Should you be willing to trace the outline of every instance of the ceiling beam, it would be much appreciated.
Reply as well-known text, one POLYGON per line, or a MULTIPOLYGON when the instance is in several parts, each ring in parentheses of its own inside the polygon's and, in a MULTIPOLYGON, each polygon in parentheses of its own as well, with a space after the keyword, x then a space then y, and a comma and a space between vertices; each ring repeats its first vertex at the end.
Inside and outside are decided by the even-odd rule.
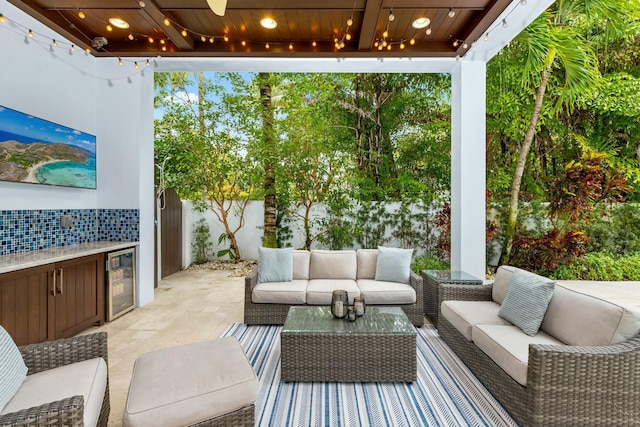
MULTIPOLYGON (((473 29, 462 35, 462 38, 470 44, 475 41, 480 39, 494 21, 495 22, 499 15, 508 7, 512 0, 492 0, 488 9, 485 9, 471 25, 466 27, 473 29)), ((457 54, 464 55, 466 50, 460 45, 457 50, 457 54)))
POLYGON ((372 50, 375 39, 377 25, 382 11, 383 0, 367 0, 359 38, 358 50, 372 50))
POLYGON ((141 8, 158 26, 179 49, 184 50, 193 50, 194 46, 194 42, 191 38, 182 36, 181 31, 171 23, 168 27, 164 23, 165 18, 172 18, 166 15, 153 0, 145 0, 145 8, 141 8))

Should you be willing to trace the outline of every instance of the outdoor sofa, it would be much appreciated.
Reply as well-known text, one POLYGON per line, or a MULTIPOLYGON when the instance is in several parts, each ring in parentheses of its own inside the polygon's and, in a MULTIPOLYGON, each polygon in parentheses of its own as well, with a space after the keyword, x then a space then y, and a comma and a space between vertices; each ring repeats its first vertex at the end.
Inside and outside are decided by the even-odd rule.
POLYGON ((4 407, 0 409, 0 426, 28 426, 103 427, 107 425, 110 410, 108 376, 107 339, 106 331, 64 339, 16 347, 6 331, 0 330, 0 344, 2 380, 0 386, 3 393, 18 387, 4 407), (16 365, 27 368, 22 372, 16 365))
MULTIPOLYGON (((550 282, 546 278, 504 265, 498 269, 493 285, 441 285, 439 290, 440 308, 438 328, 441 337, 506 409, 523 426, 621 426, 640 425, 640 312, 581 293, 558 284, 552 287, 547 307, 542 308, 543 316, 539 331, 531 336, 498 315, 507 298, 517 295, 514 278, 545 282, 550 282)), ((537 297, 531 296, 521 308, 522 312, 529 310, 537 297)))
POLYGON ((259 280, 261 270, 271 261, 261 258, 257 269, 245 279, 244 323, 249 325, 258 324, 284 324, 290 306, 309 305, 330 305, 333 290, 346 290, 351 303, 356 295, 364 296, 366 305, 395 306, 402 308, 409 319, 416 326, 424 325, 422 278, 410 269, 412 250, 379 247, 379 249, 341 250, 292 250, 292 272, 289 280, 277 280, 281 277, 272 277, 273 281, 259 280), (383 254, 379 260, 379 252, 383 254))

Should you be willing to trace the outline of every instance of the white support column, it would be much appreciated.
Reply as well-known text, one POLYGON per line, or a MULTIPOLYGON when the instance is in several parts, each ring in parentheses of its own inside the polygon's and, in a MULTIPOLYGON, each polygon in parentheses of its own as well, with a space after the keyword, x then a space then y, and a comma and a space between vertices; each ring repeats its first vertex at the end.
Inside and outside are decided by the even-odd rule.
POLYGON ((486 269, 486 249, 485 245, 486 227, 485 195, 486 191, 486 63, 482 61, 471 61, 459 60, 452 72, 452 89, 451 176, 451 270, 460 270, 484 280, 486 269))

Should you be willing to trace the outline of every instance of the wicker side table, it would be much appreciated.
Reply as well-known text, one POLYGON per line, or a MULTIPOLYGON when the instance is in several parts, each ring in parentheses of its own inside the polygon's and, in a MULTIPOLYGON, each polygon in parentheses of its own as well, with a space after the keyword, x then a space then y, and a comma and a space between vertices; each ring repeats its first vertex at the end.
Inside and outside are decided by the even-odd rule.
POLYGON ((423 303, 425 314, 433 324, 437 327, 439 304, 439 294, 438 290, 440 284, 476 285, 482 285, 483 281, 462 271, 436 270, 424 270, 422 272, 424 291, 423 293, 424 299, 423 303))

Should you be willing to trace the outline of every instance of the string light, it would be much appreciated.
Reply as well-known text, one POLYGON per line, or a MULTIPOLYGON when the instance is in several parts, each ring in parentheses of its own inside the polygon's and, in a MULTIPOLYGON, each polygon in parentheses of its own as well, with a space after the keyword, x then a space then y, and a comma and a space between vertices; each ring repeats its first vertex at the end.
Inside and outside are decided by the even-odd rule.
POLYGON ((244 48, 247 44, 245 40, 244 39, 241 43, 244 48))
POLYGON ((388 20, 390 21, 394 21, 395 17, 395 15, 393 13, 392 9, 390 9, 389 14, 388 20))
POLYGON ((84 13, 81 8, 78 13, 78 17, 81 19, 85 19, 86 17, 85 13, 84 13))
POLYGON ((202 42, 206 42, 206 38, 203 34, 200 38, 202 42))
POLYGON ((154 39, 151 37, 148 38, 149 43, 154 43, 154 39))
POLYGON ((74 51, 75 53, 75 45, 72 44, 69 50, 69 53, 72 54, 73 54, 74 51))
POLYGON ((312 44, 313 47, 316 47, 317 45, 316 41, 313 41, 312 44))
POLYGON ((148 58, 146 61, 146 65, 147 67, 150 66, 150 61, 148 58))
POLYGON ((132 33, 131 32, 128 36, 129 41, 130 40, 134 40, 134 37, 132 33))
POLYGON ((387 30, 385 30, 382 35, 384 37, 382 38, 387 38, 389 34, 387 30))
POLYGON ((415 38, 411 38, 410 41, 410 45, 415 45, 416 41, 415 38))
POLYGON ((405 44, 402 42, 401 42, 399 48, 400 46, 401 51, 403 49, 405 49, 405 44))
POLYGON ((112 26, 109 24, 106 25, 106 30, 110 32, 114 31, 113 30, 112 26))
POLYGON ((427 28, 425 33, 427 34, 425 35, 431 35, 432 31, 433 30, 429 27, 430 28, 427 28))
POLYGON ((224 41, 227 42, 229 41, 229 37, 226 35, 224 35, 223 38, 224 41))
POLYGON ((139 69, 139 65, 138 62, 134 62, 134 67, 135 69, 139 69))
POLYGON ((453 18, 455 15, 456 14, 453 8, 454 7, 450 7, 449 9, 448 16, 451 18, 453 18))
POLYGON ((214 43, 215 39, 214 41, 214 37, 210 37, 209 41, 210 43, 214 43))
POLYGON ((0 13, 0 23, 5 23, 7 20, 2 13, 1 15, 0 13))
POLYGON ((162 46, 162 51, 166 51, 167 49, 167 47, 166 46, 162 46))
POLYGON ((123 66, 124 64, 124 63, 121 58, 118 58, 118 64, 119 66, 123 66))
POLYGON ((139 1, 138 3, 141 8, 144 8, 146 5, 144 1, 139 1))
POLYGON ((169 19, 165 17, 163 21, 163 23, 165 26, 169 26, 171 24, 169 19))
POLYGON ((487 32, 484 36, 484 38, 483 36, 484 41, 488 41, 489 39, 489 33, 487 32))
POLYGON ((188 33, 187 33, 186 29, 183 29, 181 33, 181 34, 183 37, 187 37, 188 33))
POLYGON ((353 25, 353 20, 352 18, 348 18, 346 22, 347 26, 349 26, 349 27, 353 25))
POLYGON ((505 18, 504 20, 503 18, 502 22, 502 26, 503 28, 507 28, 508 26, 508 24, 505 18))
POLYGON ((265 43, 265 49, 267 49, 267 51, 270 47, 269 43, 267 43, 269 42, 265 43))

